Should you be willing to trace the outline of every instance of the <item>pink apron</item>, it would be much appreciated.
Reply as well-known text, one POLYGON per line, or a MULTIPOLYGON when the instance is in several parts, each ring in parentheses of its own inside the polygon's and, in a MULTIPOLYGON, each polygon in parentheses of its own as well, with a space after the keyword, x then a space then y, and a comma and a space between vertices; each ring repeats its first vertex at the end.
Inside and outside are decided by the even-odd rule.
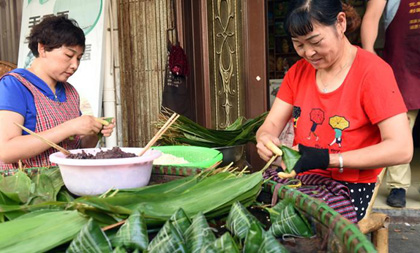
MULTIPOLYGON (((79 95, 73 86, 67 83, 63 84, 65 89, 66 97, 66 101, 62 102, 54 101, 47 97, 32 84, 20 75, 15 73, 9 73, 5 75, 15 76, 23 85, 27 87, 34 97, 34 101, 37 113, 36 118, 36 123, 35 132, 41 132, 55 127, 67 121, 80 116, 79 103, 79 95)), ((53 165, 49 160, 49 155, 58 151, 54 150, 56 149, 51 148, 32 158, 22 160, 23 166, 27 168, 36 167, 45 167, 53 165)), ((80 137, 74 136, 75 138, 67 139, 57 144, 67 149, 76 149, 80 147, 80 137)), ((0 164, 0 170, 6 170, 18 168, 17 162, 12 164, 0 164)))

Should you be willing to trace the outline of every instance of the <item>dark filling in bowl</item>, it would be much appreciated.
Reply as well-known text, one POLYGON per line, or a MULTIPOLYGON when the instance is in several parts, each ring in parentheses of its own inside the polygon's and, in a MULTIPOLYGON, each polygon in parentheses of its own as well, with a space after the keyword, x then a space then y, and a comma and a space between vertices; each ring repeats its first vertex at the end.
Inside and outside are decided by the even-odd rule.
POLYGON ((94 155, 86 153, 83 149, 81 153, 74 154, 70 154, 67 158, 72 159, 106 159, 125 158, 136 157, 137 155, 133 153, 130 153, 122 151, 119 147, 115 147, 110 150, 104 151, 102 151, 102 150, 94 155))

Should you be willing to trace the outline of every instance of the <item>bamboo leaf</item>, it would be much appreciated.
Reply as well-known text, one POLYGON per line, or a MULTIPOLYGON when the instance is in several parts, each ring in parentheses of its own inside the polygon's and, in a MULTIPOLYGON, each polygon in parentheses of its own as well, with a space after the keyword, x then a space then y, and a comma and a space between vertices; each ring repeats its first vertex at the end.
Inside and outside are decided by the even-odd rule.
POLYGON ((55 201, 56 197, 56 194, 54 186, 52 181, 48 175, 44 174, 38 174, 31 180, 33 180, 32 189, 28 202, 31 204, 36 204, 48 201, 55 201))
MULTIPOLYGON (((263 122, 267 114, 266 112, 255 118, 248 120, 243 124, 243 117, 239 117, 235 122, 224 130, 214 129, 210 129, 203 127, 195 122, 181 115, 175 123, 166 131, 161 140, 163 144, 170 145, 177 145, 181 144, 194 145, 209 147, 219 147, 223 146, 244 144, 250 141, 255 141, 255 135, 256 131, 263 122)), ((160 116, 159 122, 156 125, 157 129, 161 127, 168 118, 164 112, 160 116)))
POLYGON ((202 246, 199 252, 202 253, 220 253, 222 252, 218 249, 217 248, 214 244, 209 242, 202 246))
POLYGON ((281 213, 286 207, 287 206, 291 203, 291 201, 287 199, 286 199, 279 201, 274 207, 270 208, 264 208, 269 212, 270 216, 270 220, 274 221, 279 217, 281 213))
POLYGON ((152 250, 158 252, 160 252, 162 245, 167 245, 169 252, 173 249, 185 250, 185 244, 184 235, 186 231, 191 224, 190 220, 186 214, 183 209, 178 209, 165 223, 156 236, 149 245, 148 250, 152 250))
POLYGON ((57 195, 61 189, 64 185, 64 184, 60 171, 58 167, 52 167, 50 168, 41 170, 41 173, 49 177, 52 182, 54 189, 55 195, 56 193, 55 199, 56 201, 57 195))
POLYGON ((169 220, 173 225, 175 229, 180 233, 178 234, 184 235, 191 224, 191 221, 182 208, 180 208, 173 214, 169 220))
POLYGON ((113 253, 127 253, 127 251, 122 247, 116 247, 115 249, 114 247, 113 253))
POLYGON ((301 157, 300 153, 286 146, 282 145, 280 148, 283 152, 283 160, 286 166, 286 170, 289 174, 292 171, 296 163, 300 158, 301 157))
POLYGON ((262 228, 260 224, 253 222, 250 226, 247 234, 245 240, 243 253, 251 253, 258 252, 258 250, 264 239, 264 235, 265 231, 262 228))
POLYGON ((250 228, 252 223, 257 223, 261 225, 259 221, 250 213, 249 213, 247 209, 238 202, 235 202, 232 206, 230 211, 226 222, 226 226, 229 230, 230 231, 240 239, 244 239, 248 233, 249 229, 250 228))
POLYGON ((92 219, 90 219, 87 224, 83 227, 75 239, 74 238, 66 252, 69 253, 89 252, 92 253, 103 253, 112 252, 111 243, 106 235, 101 229, 97 223, 92 219))
POLYGON ((183 235, 179 233, 179 230, 177 230, 172 222, 169 219, 149 245, 147 251, 149 253, 168 253, 187 252, 183 235))
POLYGON ((6 196, 10 199, 16 202, 22 203, 26 203, 28 201, 30 193, 31 181, 29 177, 22 171, 17 171, 14 175, 5 177, 0 177, 0 191, 6 196))
POLYGON ((187 230, 185 234, 185 239, 186 237, 188 251, 192 253, 196 253, 201 251, 201 248, 205 247, 208 244, 212 244, 216 238, 211 228, 210 228, 204 215, 200 212, 194 217, 191 226, 187 230))
POLYGON ((62 202, 72 202, 74 201, 74 197, 68 192, 66 188, 63 188, 58 192, 56 197, 57 201, 62 202))
POLYGON ((110 213, 103 212, 96 210, 87 209, 80 213, 82 213, 92 218, 98 223, 102 226, 110 225, 115 223, 118 222, 110 213))
MULTIPOLYGON (((99 120, 104 120, 102 121, 109 123, 107 124, 112 123, 113 117, 105 117, 107 118, 102 118, 99 120)), ((103 136, 103 135, 100 131, 97 135, 100 140, 103 136)))
POLYGON ((138 189, 138 191, 123 191, 118 193, 114 196, 109 198, 87 197, 80 198, 74 201, 106 212, 111 212, 115 214, 128 215, 134 210, 139 210, 144 213, 148 225, 158 224, 162 224, 180 208, 183 208, 188 216, 193 216, 201 211, 210 217, 227 213, 232 205, 235 201, 246 202, 248 205, 251 200, 255 199, 261 188, 262 180, 262 174, 258 172, 240 177, 228 172, 224 172, 211 176, 207 177, 197 181, 198 177, 185 179, 179 182, 171 182, 172 189, 165 184, 143 189, 138 189))
POLYGON ((289 235, 295 235, 299 236, 308 237, 312 236, 312 231, 306 218, 301 215, 299 211, 298 212, 290 202, 280 212, 280 213, 274 221, 272 219, 272 226, 270 227, 270 231, 274 236, 278 237, 286 234, 289 235))
POLYGON ((228 126, 225 130, 237 130, 241 128, 242 126, 242 122, 243 122, 245 118, 242 116, 241 116, 237 118, 232 124, 228 126))
POLYGON ((264 239, 261 244, 260 249, 257 251, 260 253, 287 253, 289 252, 283 245, 279 243, 271 233, 265 232, 264 235, 264 239))
POLYGON ((256 173, 239 177, 234 177, 226 178, 223 180, 213 180, 213 179, 221 176, 219 174, 212 176, 201 181, 194 186, 180 194, 167 198, 167 196, 160 196, 161 201, 142 202, 136 207, 146 213, 146 216, 166 219, 175 211, 174 208, 183 208, 187 214, 187 215, 192 216, 200 212, 207 214, 225 206, 229 206, 236 201, 241 201, 250 197, 247 193, 249 193, 255 198, 260 189, 262 181, 261 173, 256 173))
POLYGON ((149 243, 146 224, 143 215, 137 211, 130 215, 126 222, 121 227, 118 231, 115 237, 113 238, 112 243, 115 246, 122 246, 128 249, 134 250, 138 249, 143 251, 147 249, 149 243))
POLYGON ((216 239, 216 240, 214 243, 215 246, 218 251, 216 252, 225 253, 239 253, 239 251, 238 247, 230 234, 231 233, 225 232, 220 238, 216 239))
POLYGON ((13 253, 17 252, 21 253, 28 252, 45 252, 73 239, 73 238, 88 221, 75 211, 60 211, 58 212, 51 212, 41 213, 37 215, 33 215, 0 224, 0 252, 5 253, 9 252, 13 253))

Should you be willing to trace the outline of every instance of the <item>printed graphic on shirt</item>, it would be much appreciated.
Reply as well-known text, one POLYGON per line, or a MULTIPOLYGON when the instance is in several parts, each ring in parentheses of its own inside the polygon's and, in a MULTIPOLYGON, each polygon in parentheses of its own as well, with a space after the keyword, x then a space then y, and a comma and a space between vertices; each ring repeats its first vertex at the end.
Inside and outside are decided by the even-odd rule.
POLYGON ((348 120, 344 117, 336 115, 329 118, 329 125, 332 127, 335 132, 335 137, 333 141, 328 145, 331 146, 335 144, 337 144, 340 148, 342 147, 341 142, 342 144, 342 134, 344 130, 350 126, 350 124, 348 120))
POLYGON ((293 114, 292 112, 293 120, 293 124, 294 128, 297 128, 297 124, 301 114, 301 108, 297 106, 294 106, 293 109, 293 114))
POLYGON ((313 108, 310 113, 310 119, 312 123, 312 125, 308 136, 307 139, 311 139, 312 135, 315 136, 316 139, 314 140, 318 141, 319 139, 318 135, 315 133, 317 126, 322 124, 323 123, 325 119, 325 115, 324 111, 318 108, 313 108))

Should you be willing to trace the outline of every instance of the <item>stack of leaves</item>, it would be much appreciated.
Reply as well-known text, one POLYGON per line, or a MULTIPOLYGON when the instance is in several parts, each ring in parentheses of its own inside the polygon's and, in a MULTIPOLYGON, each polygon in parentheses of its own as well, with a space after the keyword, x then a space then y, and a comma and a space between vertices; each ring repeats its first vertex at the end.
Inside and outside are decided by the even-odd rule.
MULTIPOLYGON (((0 224, 0 231, 7 231, 17 239, 13 240, 15 249, 32 247, 32 251, 43 251, 48 250, 73 238, 75 231, 79 231, 89 218, 93 219, 95 223, 89 223, 93 230, 97 223, 100 227, 118 222, 141 212, 145 223, 150 229, 162 225, 181 207, 190 218, 202 212, 207 217, 217 217, 228 213, 232 204, 238 201, 247 206, 254 202, 261 189, 263 178, 261 172, 250 174, 216 170, 203 172, 199 175, 188 177, 162 184, 149 186, 130 190, 110 191, 102 196, 94 197, 89 196, 73 199, 70 195, 63 192, 65 188, 60 189, 63 181, 53 179, 58 170, 53 169, 30 178, 23 172, 19 172, 12 176, 0 179, 0 214, 3 220, 10 220, 0 224), (38 223, 54 224, 50 229, 44 228, 43 234, 35 230, 22 230, 22 225, 19 216, 25 217, 28 224, 40 224, 38 223), (61 227, 59 219, 64 210, 74 210, 68 221, 75 221, 75 227, 61 227), (52 213, 47 216, 38 216, 46 210, 52 213), (21 238, 31 238, 31 243, 26 240, 21 238), (52 238, 46 242, 47 237, 52 238)), ((177 230, 177 225, 173 222, 166 226, 168 231, 177 230)), ((6 250, 10 245, 3 241, 0 245, 0 251, 6 250)), ((128 245, 123 241, 119 241, 118 245, 128 245)), ((140 229, 134 233, 139 234, 142 230, 140 229)), ((95 237, 102 237, 98 233, 95 237)), ((108 248, 107 243, 103 247, 108 248)))
POLYGON ((141 210, 145 215, 148 224, 154 224, 159 225, 165 222, 179 208, 183 208, 189 217, 201 212, 208 217, 215 217, 227 213, 234 202, 238 201, 248 206, 254 201, 261 189, 261 185, 263 181, 261 172, 256 172, 252 174, 244 174, 236 175, 230 172, 221 172, 214 175, 201 177, 202 176, 192 176, 162 184, 129 190, 120 191, 111 197, 94 197, 88 196, 79 198, 74 201, 81 208, 87 206, 89 211, 93 211, 101 213, 109 213, 121 215, 128 215, 134 210, 141 210))
MULTIPOLYGON (((206 128, 200 125, 184 116, 181 115, 178 119, 162 136, 160 143, 163 145, 188 145, 208 147, 220 147, 245 144, 249 142, 255 142, 255 134, 266 118, 267 112, 266 112, 253 119, 245 120, 244 117, 240 117, 233 123, 224 130, 219 130, 206 128)), ((155 125, 156 129, 160 129, 168 119, 171 114, 170 111, 165 110, 159 115, 159 119, 155 125)))

